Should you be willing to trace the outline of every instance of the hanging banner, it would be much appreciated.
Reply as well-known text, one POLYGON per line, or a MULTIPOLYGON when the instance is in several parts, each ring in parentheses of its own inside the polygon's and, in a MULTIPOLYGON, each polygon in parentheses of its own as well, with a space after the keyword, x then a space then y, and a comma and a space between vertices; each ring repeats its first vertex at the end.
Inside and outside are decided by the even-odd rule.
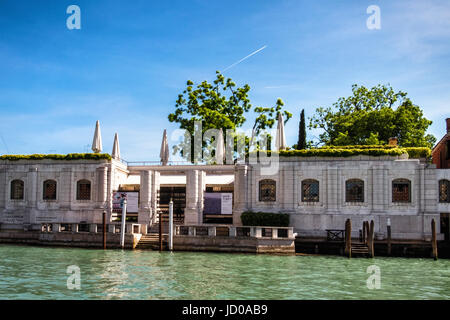
POLYGON ((139 192, 124 192, 118 191, 113 193, 113 212, 118 213, 122 213, 122 204, 124 199, 128 200, 127 201, 127 213, 138 213, 139 192))
POLYGON ((232 213, 232 193, 221 193, 221 214, 227 214, 231 215, 232 213))
POLYGON ((232 215, 232 193, 204 193, 204 214, 214 214, 218 215, 221 214, 228 215, 226 214, 232 215))

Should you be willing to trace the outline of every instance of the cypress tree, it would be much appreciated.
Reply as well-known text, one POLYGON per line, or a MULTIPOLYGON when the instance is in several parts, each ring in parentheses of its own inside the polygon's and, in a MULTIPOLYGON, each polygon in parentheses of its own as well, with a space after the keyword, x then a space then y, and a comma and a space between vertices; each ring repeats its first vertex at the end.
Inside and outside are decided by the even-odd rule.
POLYGON ((298 137, 297 150, 307 149, 306 148, 306 131, 305 122, 304 109, 302 109, 300 118, 299 127, 299 133, 298 137))

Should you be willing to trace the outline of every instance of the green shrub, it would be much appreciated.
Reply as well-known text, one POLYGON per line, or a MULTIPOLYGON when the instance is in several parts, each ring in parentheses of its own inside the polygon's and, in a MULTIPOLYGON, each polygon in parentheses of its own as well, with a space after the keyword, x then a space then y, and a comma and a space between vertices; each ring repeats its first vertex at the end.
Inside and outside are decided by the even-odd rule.
POLYGON ((67 155, 59 154, 43 154, 21 155, 4 155, 0 156, 0 160, 18 161, 19 160, 42 160, 46 159, 57 160, 111 160, 111 155, 104 153, 103 154, 97 153, 72 153, 67 155))
POLYGON ((328 146, 323 146, 319 148, 322 149, 389 149, 398 148, 398 146, 392 145, 356 145, 338 146, 334 146, 330 145, 328 146))
MULTIPOLYGON (((386 149, 382 148, 363 148, 355 149, 343 148, 339 149, 335 148, 316 148, 314 149, 298 150, 294 150, 280 151, 279 154, 280 157, 348 157, 361 155, 374 156, 399 156, 407 152, 405 149, 399 148, 390 148, 386 149)), ((271 155, 271 152, 263 151, 254 151, 260 153, 267 153, 267 157, 271 155)))
POLYGON ((409 158, 427 158, 431 157, 431 149, 426 147, 406 147, 402 149, 404 149, 406 150, 409 156, 409 158))
MULTIPOLYGON (((407 153, 410 158, 429 158, 431 155, 431 149, 424 147, 401 147, 385 145, 363 145, 359 146, 330 146, 301 150, 287 150, 278 152, 280 157, 348 157, 361 155, 372 156, 399 156, 407 153)), ((252 154, 258 153, 256 154, 266 153, 269 157, 273 151, 265 151, 261 150, 259 151, 253 151, 252 154)))
POLYGON ((258 212, 246 211, 248 212, 243 212, 241 216, 241 220, 244 226, 264 226, 285 227, 289 227, 289 214, 276 213, 258 212))

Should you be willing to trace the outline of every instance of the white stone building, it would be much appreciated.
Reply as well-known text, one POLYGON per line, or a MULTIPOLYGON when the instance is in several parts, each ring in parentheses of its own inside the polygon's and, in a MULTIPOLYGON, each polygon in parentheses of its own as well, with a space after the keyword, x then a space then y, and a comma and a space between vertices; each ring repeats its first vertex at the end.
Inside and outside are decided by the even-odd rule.
POLYGON ((131 191, 139 193, 135 216, 137 223, 151 226, 159 212, 172 196, 177 198, 178 222, 188 225, 201 225, 214 220, 241 226, 241 215, 244 211, 286 213, 290 214, 290 224, 299 237, 325 237, 329 229, 344 229, 345 220, 351 218, 356 236, 364 221, 374 220, 376 234, 383 236, 389 219, 392 226, 393 239, 429 239, 431 232, 431 219, 437 222, 439 239, 449 239, 450 187, 450 169, 436 169, 435 165, 416 159, 387 156, 376 157, 360 156, 345 158, 316 158, 280 157, 276 174, 262 175, 261 164, 242 163, 233 165, 155 165, 128 163, 121 160, 117 147, 112 160, 0 160, 0 230, 40 230, 43 224, 100 224, 105 210, 109 223, 114 220, 113 197, 115 191, 131 191), (204 196, 210 192, 227 192, 233 195, 232 215, 225 216, 204 214, 204 196))
MULTIPOLYGON (((204 223, 203 206, 203 197, 208 187, 230 186, 233 191, 233 224, 240 225, 240 214, 245 211, 290 213, 290 224, 300 236, 326 236, 326 229, 343 229, 346 218, 351 219, 356 231, 364 220, 374 220, 377 233, 384 233, 388 217, 392 223, 393 238, 420 239, 430 237, 432 218, 439 224, 442 216, 450 211, 450 203, 439 188, 442 183, 450 180, 450 169, 436 169, 434 165, 422 162, 417 159, 394 159, 390 157, 357 156, 352 158, 280 158, 278 175, 261 175, 259 164, 215 165, 130 166, 116 160, 36 160, 0 161, 0 221, 2 229, 36 228, 43 223, 101 223, 103 210, 107 212, 110 220, 112 215, 112 193, 127 185, 138 185, 139 197, 138 223, 149 224, 158 208, 158 191, 165 186, 179 186, 185 189, 184 224, 199 225, 204 223)), ((442 235, 449 230, 441 230, 442 235)))

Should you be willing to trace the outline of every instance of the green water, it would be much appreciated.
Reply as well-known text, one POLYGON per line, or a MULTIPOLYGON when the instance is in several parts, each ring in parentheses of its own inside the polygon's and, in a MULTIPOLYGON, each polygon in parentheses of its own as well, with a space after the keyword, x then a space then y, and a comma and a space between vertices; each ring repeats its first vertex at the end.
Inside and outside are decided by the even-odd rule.
POLYGON ((450 299, 450 260, 414 259, 394 258, 354 259, 332 256, 280 256, 176 252, 176 253, 145 251, 98 250, 67 248, 55 248, 0 245, 0 299, 450 299), (70 264, 80 267, 81 290, 67 289, 67 268, 70 264), (368 289, 366 282, 370 275, 366 272, 369 265, 376 265, 380 268, 381 289, 368 289))

